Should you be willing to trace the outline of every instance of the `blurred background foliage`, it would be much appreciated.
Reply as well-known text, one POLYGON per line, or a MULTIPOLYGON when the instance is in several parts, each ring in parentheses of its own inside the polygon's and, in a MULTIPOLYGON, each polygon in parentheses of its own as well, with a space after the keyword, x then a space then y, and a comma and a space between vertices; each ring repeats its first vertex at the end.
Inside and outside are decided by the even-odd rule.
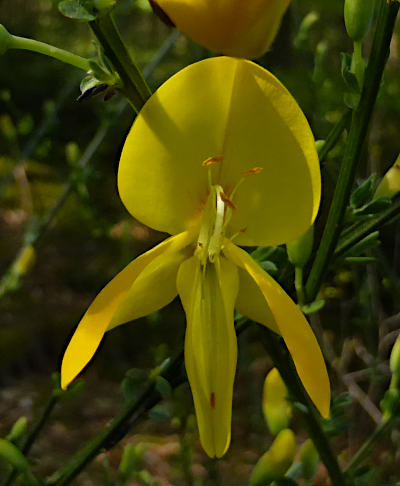
MULTIPOLYGON (((42 405, 41 395, 51 389, 50 373, 59 369, 60 358, 79 318, 102 286, 135 256, 165 237, 135 222, 120 203, 116 187, 116 173, 120 149, 134 116, 129 108, 122 111, 118 95, 105 103, 101 95, 78 103, 81 71, 40 55, 11 50, 0 58, 0 273, 6 276, 12 261, 70 182, 72 191, 39 241, 31 271, 20 281, 10 279, 0 303, 0 435, 4 435, 21 414, 31 419, 42 405), (79 167, 79 159, 100 128, 108 132, 84 169, 79 167)), ((310 317, 329 361, 335 396, 341 397, 336 407, 337 417, 329 424, 345 457, 351 455, 363 441, 379 415, 379 401, 389 381, 388 354, 399 329, 399 285, 400 231, 397 223, 381 232, 381 244, 374 254, 378 263, 358 267, 339 260, 320 294, 327 301, 324 309, 310 317)), ((219 463, 206 459, 198 444, 189 389, 184 385, 151 414, 155 420, 142 423, 125 441, 125 466, 121 465, 122 445, 100 458, 73 483, 78 485, 147 484, 172 485, 245 485, 253 466, 272 440, 262 416, 261 401, 263 381, 271 365, 254 327, 242 335, 239 341, 239 362, 234 401, 232 448, 219 463), (129 454, 136 473, 125 472, 129 454)), ((119 328, 109 334, 85 375, 86 387, 57 410, 53 420, 35 446, 32 455, 44 458, 39 467, 43 474, 51 473, 66 457, 110 419, 123 399, 118 386, 129 368, 123 391, 144 379, 142 373, 178 351, 183 341, 185 325, 179 302, 175 301, 160 313, 119 328)), ((344 99, 347 88, 341 73, 341 53, 353 51, 343 23, 343 1, 293 0, 273 47, 260 61, 288 87, 307 115, 317 139, 323 139, 346 110, 344 99)), ((85 56, 95 55, 93 38, 86 24, 70 21, 59 14, 56 0, 0 1, 0 21, 13 34, 37 39, 85 56)), ((374 171, 380 175, 393 164, 400 150, 398 131, 400 124, 400 38, 398 25, 359 175, 360 182, 374 171)), ((172 33, 153 13, 145 0, 118 0, 116 18, 124 38, 140 68, 147 66, 172 33)), ((183 37, 177 36, 169 52, 148 78, 152 90, 189 63, 211 54, 183 37)), ((367 484, 396 484, 396 447, 383 443, 376 453, 382 465, 371 472, 367 484)), ((345 136, 324 162, 325 204, 330 198, 345 142, 345 136)), ((313 484, 328 484, 322 466, 313 484)), ((275 264, 280 271, 288 262, 279 253, 275 264)), ((300 427, 299 443, 307 437, 300 427)), ((364 46, 367 54, 370 38, 364 46)))

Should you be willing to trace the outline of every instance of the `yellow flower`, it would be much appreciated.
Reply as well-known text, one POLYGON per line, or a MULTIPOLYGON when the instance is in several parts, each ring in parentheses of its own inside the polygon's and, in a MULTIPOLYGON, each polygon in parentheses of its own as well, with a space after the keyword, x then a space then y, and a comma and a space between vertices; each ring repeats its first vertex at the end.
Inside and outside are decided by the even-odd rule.
POLYGON ((304 115, 290 94, 274 76, 250 61, 221 57, 199 62, 179 72, 158 89, 146 104, 136 119, 124 145, 119 168, 118 185, 121 198, 131 215, 152 228, 174 235, 133 261, 100 292, 82 319, 66 351, 62 366, 62 386, 66 387, 91 359, 106 331, 162 308, 179 295, 186 314, 185 363, 194 400, 201 442, 208 455, 222 457, 230 443, 232 396, 237 357, 237 345, 234 324, 234 308, 244 315, 267 326, 284 338, 300 377, 311 398, 324 417, 329 414, 330 388, 323 357, 313 332, 300 310, 277 283, 253 261, 247 252, 235 245, 258 246, 278 245, 299 237, 310 227, 316 215, 320 199, 320 171, 313 136, 304 115))
POLYGON ((272 43, 278 31, 283 16, 290 3, 290 0, 159 0, 150 0, 153 6, 160 8, 176 26, 181 32, 198 43, 207 47, 220 54, 253 59, 263 55, 272 43))

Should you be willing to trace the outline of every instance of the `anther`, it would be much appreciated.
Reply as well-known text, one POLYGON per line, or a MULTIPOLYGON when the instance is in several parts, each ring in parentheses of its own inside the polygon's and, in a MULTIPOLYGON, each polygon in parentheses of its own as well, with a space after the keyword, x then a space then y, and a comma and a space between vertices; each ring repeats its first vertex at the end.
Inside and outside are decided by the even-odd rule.
POLYGON ((215 157, 211 157, 202 162, 202 166, 205 167, 211 166, 223 161, 224 160, 224 156, 217 156, 215 157))
POLYGON ((254 175, 258 174, 263 171, 263 168, 259 167, 255 167, 242 173, 242 176, 245 177, 252 175, 254 175))
POLYGON ((220 194, 220 196, 222 200, 227 206, 233 210, 236 210, 236 207, 232 201, 221 191, 220 194))

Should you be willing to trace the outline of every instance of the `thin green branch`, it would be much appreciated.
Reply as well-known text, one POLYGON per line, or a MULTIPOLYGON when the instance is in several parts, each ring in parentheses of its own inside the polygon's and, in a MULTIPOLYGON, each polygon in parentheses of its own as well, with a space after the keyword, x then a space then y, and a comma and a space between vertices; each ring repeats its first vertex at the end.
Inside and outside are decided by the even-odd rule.
POLYGON ((307 394, 298 376, 292 360, 281 339, 274 333, 263 327, 264 334, 263 343, 267 351, 294 398, 297 401, 306 407, 304 411, 299 408, 299 411, 304 421, 311 439, 312 439, 322 461, 325 465, 329 474, 333 486, 345 486, 346 482, 343 473, 340 468, 335 454, 332 450, 321 425, 319 415, 307 394))
POLYGON ((12 35, 8 47, 10 49, 18 49, 27 50, 48 56, 78 68, 86 72, 90 70, 90 65, 89 60, 73 53, 33 39, 25 38, 12 35))
MULTIPOLYGON (((78 476, 83 469, 102 451, 114 447, 147 412, 163 399, 156 387, 153 380, 138 398, 127 405, 120 415, 115 418, 110 425, 101 432, 93 439, 83 446, 66 464, 52 475, 46 482, 46 486, 65 486, 78 476)), ((186 376, 184 372, 184 357, 183 351, 172 361, 167 360, 164 365, 159 370, 159 376, 163 376, 170 384, 173 389, 186 382, 186 376)), ((237 324, 236 330, 238 336, 249 327, 250 323, 246 319, 237 324)))
MULTIPOLYGON (((44 407, 42 412, 20 448, 21 452, 25 455, 27 455, 45 425, 49 419, 54 408, 59 401, 59 397, 53 394, 51 396, 44 407)), ((9 486, 13 481, 17 475, 17 473, 13 468, 10 472, 6 478, 3 486, 9 486)))
POLYGON ((345 129, 347 128, 350 122, 351 118, 351 111, 347 110, 342 116, 335 126, 331 130, 322 146, 319 148, 318 153, 320 164, 324 161, 329 153, 336 145, 345 129))
POLYGON ((400 194, 394 198, 391 205, 385 210, 375 216, 371 216, 368 220, 355 224, 344 232, 337 245, 334 255, 336 257, 342 256, 354 246, 374 231, 379 230, 384 225, 394 220, 400 216, 400 194))
MULTIPOLYGON (((15 259, 8 268, 0 281, 0 298, 17 287, 21 279, 26 274, 15 272, 19 267, 18 263, 20 258, 28 247, 36 247, 51 225, 62 207, 72 192, 74 187, 74 179, 72 176, 64 186, 60 195, 53 205, 49 210, 41 219, 33 221, 32 226, 26 231, 23 244, 15 259)), ((114 124, 113 121, 119 119, 127 105, 122 99, 112 119, 107 120, 107 123, 102 123, 91 141, 84 152, 78 164, 80 168, 85 168, 97 151, 108 132, 114 124)), ((144 70, 146 77, 151 75, 154 70, 164 58, 175 42, 177 35, 174 33, 169 36, 153 59, 144 70)))
POLYGON ((346 475, 350 477, 355 473, 357 469, 370 455, 374 448, 379 442, 389 431, 396 420, 397 416, 392 414, 388 419, 384 420, 379 424, 371 435, 364 443, 356 454, 352 458, 345 471, 346 475))
POLYGON ((122 91, 125 95, 137 114, 144 104, 151 95, 151 91, 146 82, 142 74, 134 62, 127 49, 121 37, 111 13, 109 13, 91 22, 90 25, 94 33, 98 39, 104 50, 105 54, 109 59, 118 73, 123 84, 122 91))
MULTIPOLYGON (((156 389, 156 385, 153 380, 138 398, 127 405, 120 415, 115 418, 110 425, 99 434, 80 449, 63 467, 46 480, 46 486, 64 486, 68 484, 103 450, 112 448, 116 444, 127 434, 130 429, 143 415, 157 404, 162 398, 156 389)), ((172 362, 167 362, 161 371, 160 376, 163 376, 171 385, 174 388, 185 382, 185 376, 183 370, 183 351, 172 362)))
POLYGON ((24 147, 21 151, 20 161, 14 166, 11 172, 0 181, 0 198, 5 190, 14 179, 15 170, 24 165, 27 159, 29 159, 37 146, 44 136, 49 133, 50 129, 56 120, 60 110, 71 95, 72 91, 78 86, 82 75, 77 76, 79 77, 74 76, 70 81, 65 84, 54 103, 54 107, 50 110, 46 110, 43 118, 24 147))
POLYGON ((385 0, 379 0, 379 10, 373 43, 367 68, 359 105, 353 112, 352 121, 341 168, 327 222, 311 271, 306 284, 306 297, 309 302, 315 299, 334 252, 340 234, 341 226, 354 180, 358 163, 361 157, 361 153, 378 93, 385 65, 389 54, 390 44, 399 7, 398 2, 388 4, 385 0))

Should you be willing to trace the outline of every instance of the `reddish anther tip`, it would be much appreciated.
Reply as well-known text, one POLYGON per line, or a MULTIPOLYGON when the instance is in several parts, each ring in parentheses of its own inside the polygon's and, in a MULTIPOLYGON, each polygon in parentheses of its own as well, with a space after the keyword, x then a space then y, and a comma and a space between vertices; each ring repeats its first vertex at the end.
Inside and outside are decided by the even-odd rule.
POLYGON ((259 174, 259 173, 263 171, 263 168, 259 167, 256 167, 242 173, 242 176, 245 177, 251 175, 259 174))
POLYGON ((202 164, 203 167, 206 167, 217 164, 218 163, 223 161, 225 157, 221 156, 216 156, 218 157, 211 157, 205 160, 202 164))

